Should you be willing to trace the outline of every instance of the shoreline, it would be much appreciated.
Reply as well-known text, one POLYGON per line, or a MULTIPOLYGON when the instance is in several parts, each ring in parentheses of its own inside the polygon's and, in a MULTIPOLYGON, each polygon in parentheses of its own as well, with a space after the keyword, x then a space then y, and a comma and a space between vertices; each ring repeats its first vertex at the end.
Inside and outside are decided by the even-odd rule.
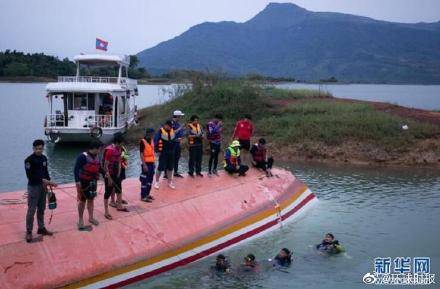
MULTIPOLYGON (((143 134, 143 129, 147 127, 158 128, 174 109, 181 109, 188 117, 192 114, 198 114, 203 125, 216 113, 222 113, 225 117, 222 149, 227 146, 235 121, 247 112, 254 116, 253 121, 256 131, 251 141, 255 143, 262 136, 268 140, 268 148, 274 158, 283 161, 295 161, 357 165, 361 166, 396 167, 408 167, 412 166, 440 168, 440 112, 410 108, 388 103, 336 98, 330 95, 323 96, 312 90, 283 90, 275 88, 261 88, 253 83, 227 81, 207 87, 202 87, 200 91, 192 91, 162 104, 139 110, 139 125, 128 132, 127 137, 131 144, 136 144, 143 134), (235 105, 240 102, 241 109, 235 105)), ((204 153, 208 152, 208 145, 205 140, 204 153)), ((187 149, 185 140, 181 148, 187 149)))

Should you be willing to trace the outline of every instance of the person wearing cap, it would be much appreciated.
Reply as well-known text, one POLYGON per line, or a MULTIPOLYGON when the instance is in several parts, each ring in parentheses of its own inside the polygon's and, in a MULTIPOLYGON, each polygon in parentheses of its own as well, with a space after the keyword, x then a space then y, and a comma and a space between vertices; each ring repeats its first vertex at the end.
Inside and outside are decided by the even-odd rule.
POLYGON ((141 201, 148 202, 152 202, 154 199, 150 194, 151 189, 155 172, 155 151, 153 138, 154 134, 154 128, 148 128, 145 133, 145 137, 140 140, 139 146, 141 165, 141 173, 140 177, 141 187, 141 201))
POLYGON ((165 172, 168 177, 168 186, 173 189, 175 189, 175 186, 173 182, 174 156, 175 145, 176 145, 175 139, 176 135, 174 130, 172 127, 172 120, 167 120, 165 124, 157 131, 154 137, 154 142, 155 150, 159 155, 159 162, 156 174, 156 181, 154 185, 154 189, 159 189, 160 185, 160 177, 162 172, 165 172))
POLYGON ((174 177, 178 177, 180 178, 184 177, 179 173, 179 162, 181 155, 181 142, 184 136, 184 128, 185 127, 180 124, 180 118, 185 115, 182 111, 178 110, 173 111, 172 124, 172 128, 173 128, 176 135, 175 139, 176 145, 175 143, 174 164, 174 177))
POLYGON ((190 122, 187 126, 187 131, 189 150, 188 172, 191 177, 193 177, 195 172, 198 176, 203 177, 201 170, 203 150, 203 140, 204 132, 199 122, 199 117, 196 115, 191 115, 190 122))
POLYGON ((268 157, 268 154, 266 146, 266 141, 264 138, 260 138, 258 142, 259 143, 254 144, 251 149, 250 152, 252 156, 252 164, 255 168, 263 170, 266 174, 266 176, 270 177, 274 175, 272 174, 271 170, 273 165, 274 160, 273 157, 268 157))
POLYGON ((233 174, 238 173, 239 176, 245 176, 249 168, 248 166, 241 164, 240 151, 240 144, 238 140, 234 140, 231 144, 225 151, 224 169, 230 174, 233 174))

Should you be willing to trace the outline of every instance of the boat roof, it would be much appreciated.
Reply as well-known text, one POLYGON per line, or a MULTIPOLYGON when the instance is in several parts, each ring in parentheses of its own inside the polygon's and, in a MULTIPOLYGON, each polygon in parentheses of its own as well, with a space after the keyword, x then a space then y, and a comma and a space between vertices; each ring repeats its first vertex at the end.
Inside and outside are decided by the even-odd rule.
POLYGON ((104 64, 115 63, 126 66, 129 66, 130 62, 130 60, 129 56, 125 55, 121 55, 101 54, 82 54, 74 56, 74 60, 75 62, 79 62, 85 64, 97 65, 104 64))

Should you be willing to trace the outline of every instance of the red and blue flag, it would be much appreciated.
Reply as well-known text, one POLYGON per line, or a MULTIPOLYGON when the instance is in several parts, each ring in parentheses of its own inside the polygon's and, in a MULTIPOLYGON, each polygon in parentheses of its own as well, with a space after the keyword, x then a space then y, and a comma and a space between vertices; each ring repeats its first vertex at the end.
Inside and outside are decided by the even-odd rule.
POLYGON ((100 50, 107 51, 108 41, 105 41, 101 39, 97 38, 96 39, 96 49, 100 50))

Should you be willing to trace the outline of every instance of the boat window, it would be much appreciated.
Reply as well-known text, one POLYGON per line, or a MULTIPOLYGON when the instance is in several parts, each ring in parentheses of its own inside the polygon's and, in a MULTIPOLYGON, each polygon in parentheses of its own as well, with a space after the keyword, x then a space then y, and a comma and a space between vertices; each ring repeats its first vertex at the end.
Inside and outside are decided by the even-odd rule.
POLYGON ((66 93, 67 99, 67 106, 68 110, 73 110, 73 94, 71 93, 66 93))
POLYGON ((121 114, 125 114, 126 101, 126 97, 124 96, 121 97, 122 102, 120 108, 120 112, 121 114))
POLYGON ((95 110, 95 94, 93 93, 89 93, 88 96, 88 110, 95 110))
POLYGON ((110 115, 112 114, 113 106, 113 96, 107 93, 100 93, 99 96, 99 112, 97 112, 101 115, 110 115))

